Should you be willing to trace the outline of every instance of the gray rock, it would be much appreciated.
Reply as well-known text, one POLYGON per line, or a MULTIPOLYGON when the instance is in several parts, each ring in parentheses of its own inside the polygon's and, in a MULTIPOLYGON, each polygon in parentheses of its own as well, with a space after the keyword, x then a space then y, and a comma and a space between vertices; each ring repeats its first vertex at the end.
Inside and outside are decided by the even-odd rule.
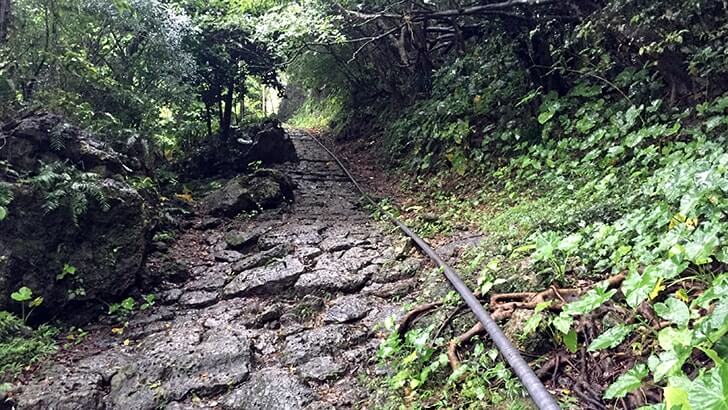
POLYGON ((245 331, 227 327, 214 328, 206 331, 194 322, 177 324, 165 334, 156 334, 148 338, 133 356, 135 359, 115 373, 110 382, 109 405, 113 408, 146 409, 156 409, 160 403, 183 400, 191 391, 202 394, 241 383, 249 376, 251 365, 250 342, 245 331))
POLYGON ((371 305, 371 301, 364 297, 357 295, 348 295, 335 300, 324 315, 324 323, 346 323, 358 320, 366 316, 368 312, 372 309, 371 305))
POLYGON ((290 251, 289 246, 285 245, 279 245, 270 249, 252 254, 233 264, 232 269, 233 272, 239 272, 261 266, 276 258, 281 258, 287 255, 290 251))
POLYGON ((334 291, 351 292, 356 291, 362 288, 368 279, 367 275, 361 274, 353 274, 341 271, 321 270, 317 270, 312 272, 301 275, 295 285, 296 292, 305 293, 309 293, 317 291, 334 291))
POLYGON ((283 350, 283 355, 287 364, 301 364, 315 357, 333 353, 338 350, 346 348, 362 340, 367 335, 361 328, 344 325, 328 325, 291 335, 286 338, 283 350))
POLYGON ((41 296, 46 300, 37 313, 52 307, 54 315, 63 314, 70 301, 68 294, 81 286, 85 289, 85 294, 76 296, 73 303, 121 299, 131 286, 138 282, 155 282, 157 278, 144 276, 147 271, 141 268, 146 255, 146 240, 150 219, 147 205, 140 194, 125 183, 112 179, 97 181, 97 188, 105 194, 109 207, 105 209, 93 200, 89 200, 88 208, 79 218, 78 228, 72 223, 69 209, 62 207, 52 212, 44 212, 43 205, 46 201, 46 194, 37 186, 21 182, 11 185, 14 199, 9 205, 10 217, 0 221, 0 311, 12 306, 10 294, 22 286, 30 287, 36 296, 41 296), (66 264, 74 266, 77 272, 62 280, 55 279, 66 264), (77 279, 82 278, 82 284, 77 279))
POLYGON ((330 356, 323 356, 319 357, 315 357, 299 367, 297 370, 301 377, 305 380, 309 380, 324 381, 336 378, 344 373, 346 369, 345 365, 338 363, 330 356))
POLYGON ((231 231, 226 233, 224 239, 228 246, 233 249, 237 249, 245 246, 254 244, 259 238, 262 235, 270 229, 266 227, 258 227, 250 230, 244 231, 231 231))
POLYGON ((284 290, 294 284, 301 275, 304 270, 304 266, 297 258, 289 256, 283 260, 274 262, 268 265, 255 268, 238 274, 223 290, 223 297, 230 298, 255 294, 269 294, 278 292, 284 290))
POLYGON ((218 301, 218 292, 194 291, 193 292, 189 292, 182 295, 179 301, 181 305, 186 307, 197 308, 206 307, 212 305, 218 301))
POLYGON ((402 295, 412 290, 416 285, 416 279, 407 279, 401 281, 390 283, 373 283, 362 289, 362 294, 378 296, 384 298, 389 298, 389 297, 402 295))
POLYGON ((314 399, 313 392, 296 378, 283 369, 279 368, 268 368, 259 371, 252 375, 249 381, 234 390, 223 402, 223 408, 231 410, 291 410, 302 409, 314 399))
POLYGON ((421 261, 416 258, 407 258, 407 259, 391 267, 382 266, 373 274, 372 279, 374 282, 383 283, 389 283, 412 277, 414 276, 421 267, 421 261))
POLYGON ((223 250, 215 253, 215 259, 219 261, 231 263, 236 262, 243 258, 243 254, 239 252, 232 250, 223 250))
POLYGON ((294 184, 289 177, 277 171, 271 170, 258 170, 251 176, 240 176, 232 179, 222 188, 211 193, 203 199, 202 206, 210 215, 232 217, 246 211, 255 211, 274 208, 286 201, 292 201, 294 197, 293 192, 294 184))
POLYGON ((179 300, 183 293, 184 292, 180 289, 175 288, 169 290, 165 292, 164 293, 161 298, 163 303, 170 304, 175 303, 179 300))
POLYGON ((105 386, 117 370, 128 362, 129 357, 113 351, 107 351, 103 356, 94 356, 80 360, 71 367, 50 364, 44 367, 40 374, 36 374, 36 379, 34 383, 27 385, 22 385, 13 395, 15 402, 14 408, 36 410, 56 409, 63 410, 104 410, 106 406, 103 400, 105 393, 105 386))

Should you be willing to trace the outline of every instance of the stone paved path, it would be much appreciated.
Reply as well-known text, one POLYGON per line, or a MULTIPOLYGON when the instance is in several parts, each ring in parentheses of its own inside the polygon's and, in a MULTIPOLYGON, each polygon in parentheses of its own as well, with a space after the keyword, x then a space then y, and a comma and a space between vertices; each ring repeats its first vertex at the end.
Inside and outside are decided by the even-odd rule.
POLYGON ((327 409, 355 407, 368 397, 361 375, 370 365, 378 344, 375 326, 389 315, 399 313, 402 298, 414 285, 421 261, 401 255, 401 238, 389 236, 357 205, 359 199, 352 186, 313 140, 296 132, 293 139, 301 162, 280 166, 298 185, 295 202, 286 208, 264 213, 251 220, 215 220, 200 214, 171 247, 169 255, 184 255, 191 275, 183 284, 169 285, 153 308, 132 318, 122 336, 111 335, 110 326, 102 326, 70 354, 59 355, 53 363, 43 366, 21 389, 16 398, 19 409, 158 409, 216 408, 227 409, 327 409))

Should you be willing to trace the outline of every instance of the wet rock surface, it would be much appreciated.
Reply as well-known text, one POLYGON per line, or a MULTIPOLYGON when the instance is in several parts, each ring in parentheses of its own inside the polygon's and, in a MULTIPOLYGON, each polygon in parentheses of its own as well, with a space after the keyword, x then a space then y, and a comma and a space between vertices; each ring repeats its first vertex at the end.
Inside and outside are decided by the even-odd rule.
POLYGON ((22 409, 311 409, 351 408, 367 396, 360 372, 368 372, 378 344, 375 326, 388 316, 400 314, 407 297, 389 301, 390 295, 404 295, 415 284, 419 261, 408 259, 395 250, 399 238, 390 236, 358 206, 358 194, 315 142, 297 132, 291 138, 301 161, 277 166, 296 183, 295 202, 283 209, 266 211, 251 220, 222 215, 212 219, 204 208, 168 248, 167 257, 185 262, 187 277, 180 282, 169 281, 157 292, 158 300, 154 307, 131 318, 122 334, 113 334, 109 325, 96 324, 85 341, 48 361, 12 393, 17 408, 22 409))
POLYGON ((154 202, 125 182, 124 175, 131 176, 140 164, 101 141, 99 136, 84 131, 55 114, 32 112, 16 120, 0 125, 0 158, 8 162, 0 172, 0 184, 12 194, 13 199, 7 207, 11 217, 0 220, 0 310, 16 309, 17 304, 10 299, 10 294, 22 286, 30 287, 36 295, 43 295, 45 302, 35 315, 60 316, 73 320, 92 313, 99 300, 116 300, 136 283, 154 282, 155 278, 144 274, 142 268, 147 252, 147 238, 152 225, 154 202), (71 180, 80 173, 85 173, 84 191, 95 191, 80 199, 52 183, 32 182, 41 174, 47 180, 71 180), (75 267, 74 273, 59 281, 58 276, 66 265, 75 267), (75 215, 70 208, 84 210, 75 215), (74 196, 74 201, 62 195, 74 196))

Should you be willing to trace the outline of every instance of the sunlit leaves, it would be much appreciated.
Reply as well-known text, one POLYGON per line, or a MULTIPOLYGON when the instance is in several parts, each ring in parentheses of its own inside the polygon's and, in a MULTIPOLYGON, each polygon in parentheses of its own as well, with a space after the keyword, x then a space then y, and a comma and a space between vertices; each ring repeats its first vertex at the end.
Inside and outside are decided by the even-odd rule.
POLYGON ((622 375, 613 383, 609 387, 606 391, 604 397, 607 399, 612 399, 625 397, 629 393, 635 390, 641 386, 643 379, 647 377, 648 373, 647 365, 641 364, 637 364, 637 365, 622 375))
POLYGON ((613 348, 619 345, 629 334, 633 332, 636 327, 635 325, 625 325, 619 324, 609 329, 592 341, 587 350, 591 352, 609 348, 613 348))
POLYGON ((683 302, 673 297, 667 299, 665 303, 657 303, 654 305, 655 313, 661 317, 681 327, 686 327, 690 318, 690 311, 687 305, 683 302))

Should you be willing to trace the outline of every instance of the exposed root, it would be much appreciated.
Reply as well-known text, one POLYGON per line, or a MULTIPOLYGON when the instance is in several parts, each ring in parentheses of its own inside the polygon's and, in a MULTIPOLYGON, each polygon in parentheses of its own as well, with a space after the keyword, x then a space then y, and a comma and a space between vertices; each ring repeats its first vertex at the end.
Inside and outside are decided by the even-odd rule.
POLYGON ((443 305, 440 301, 435 303, 430 303, 421 305, 416 307, 405 315, 400 322, 398 326, 397 332, 400 337, 404 337, 411 325, 417 319, 421 316, 443 305))
POLYGON ((447 326, 453 321, 456 316, 463 312, 464 308, 468 305, 462 304, 454 309, 442 323, 439 327, 435 333, 432 338, 433 341, 439 338, 442 333, 447 326))
POLYGON ((456 370, 460 365, 460 361, 457 355, 457 348, 461 345, 468 342, 476 336, 480 335, 485 333, 485 329, 479 321, 476 325, 474 325, 471 329, 459 336, 449 342, 447 352, 448 360, 452 370, 456 370))

